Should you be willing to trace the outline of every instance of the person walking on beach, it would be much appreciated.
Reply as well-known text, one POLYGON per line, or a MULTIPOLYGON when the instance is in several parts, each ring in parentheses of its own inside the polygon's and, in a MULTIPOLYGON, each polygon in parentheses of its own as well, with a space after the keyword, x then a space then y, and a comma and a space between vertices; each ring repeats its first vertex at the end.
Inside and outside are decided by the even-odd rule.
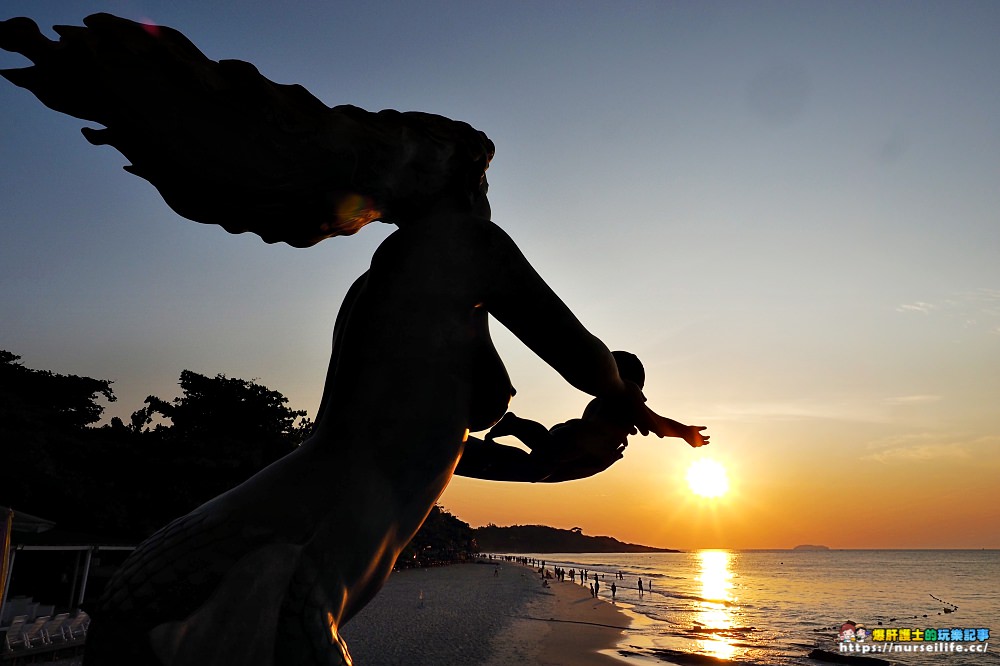
POLYGON ((641 578, 639 578, 638 581, 638 588, 640 596, 640 598, 643 594, 643 583, 641 578))
POLYGON ((611 587, 612 599, 615 600, 616 596, 616 583, 612 581, 611 587))
POLYGON ((594 596, 596 597, 598 596, 600 584, 595 573, 594 590, 594 596))

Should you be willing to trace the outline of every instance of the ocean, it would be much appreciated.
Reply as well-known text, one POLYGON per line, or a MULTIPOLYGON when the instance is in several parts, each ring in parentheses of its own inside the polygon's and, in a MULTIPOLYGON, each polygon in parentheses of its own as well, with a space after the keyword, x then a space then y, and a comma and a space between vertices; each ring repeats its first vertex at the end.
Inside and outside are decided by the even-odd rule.
POLYGON ((611 583, 617 584, 615 603, 634 620, 617 649, 632 662, 702 663, 705 655, 754 664, 783 665, 824 663, 806 657, 815 648, 843 655, 876 657, 903 666, 1000 666, 1000 645, 993 632, 1000 629, 1000 550, 923 550, 737 551, 709 550, 678 553, 630 554, 528 554, 546 563, 546 568, 587 569, 590 582, 596 572, 600 580, 599 596, 611 600, 611 583), (855 640, 842 642, 840 633, 846 622, 854 622, 855 640), (640 597, 637 583, 641 577, 645 590, 640 597))

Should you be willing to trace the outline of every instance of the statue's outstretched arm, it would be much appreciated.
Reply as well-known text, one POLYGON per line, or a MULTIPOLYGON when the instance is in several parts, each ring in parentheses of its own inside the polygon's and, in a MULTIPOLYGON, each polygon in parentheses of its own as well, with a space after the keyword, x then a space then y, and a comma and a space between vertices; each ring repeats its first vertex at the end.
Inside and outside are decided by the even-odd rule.
MULTIPOLYGON (((481 248, 475 268, 484 284, 485 304, 489 312, 572 385, 583 392, 618 403, 622 413, 631 415, 632 424, 643 436, 652 433, 658 436, 681 436, 668 420, 660 417, 647 407, 641 390, 636 384, 622 379, 614 356, 602 341, 587 330, 567 306, 540 277, 510 237, 496 225, 488 224, 487 237, 481 248)), ((684 437, 695 446, 693 434, 684 437)))
POLYGON ((703 433, 707 426, 687 425, 647 410, 649 411, 650 421, 653 425, 651 431, 662 437, 674 437, 682 439, 692 447, 697 448, 709 444, 710 436, 703 433))
POLYGON ((519 417, 509 410, 488 432, 485 437, 486 441, 493 441, 496 437, 507 436, 515 437, 532 450, 548 448, 551 439, 550 430, 540 423, 527 419, 519 417))
POLYGON ((509 236, 497 226, 490 224, 478 266, 483 284, 484 302, 489 312, 534 352, 576 388, 593 396, 608 397, 625 395, 629 388, 619 375, 616 361, 607 346, 598 338, 588 331, 566 305, 541 278, 509 236))
POLYGON ((553 456, 535 452, 529 453, 516 447, 468 437, 462 457, 455 471, 456 475, 479 479, 501 481, 552 483, 587 478, 605 470, 623 457, 624 446, 615 439, 602 438, 602 444, 597 451, 586 452, 593 448, 581 444, 582 455, 566 460, 553 456))
POLYGON ((533 482, 541 482, 548 474, 528 452, 513 446, 503 445, 491 440, 482 440, 471 436, 466 440, 464 452, 455 471, 455 475, 485 480, 504 481, 533 482))

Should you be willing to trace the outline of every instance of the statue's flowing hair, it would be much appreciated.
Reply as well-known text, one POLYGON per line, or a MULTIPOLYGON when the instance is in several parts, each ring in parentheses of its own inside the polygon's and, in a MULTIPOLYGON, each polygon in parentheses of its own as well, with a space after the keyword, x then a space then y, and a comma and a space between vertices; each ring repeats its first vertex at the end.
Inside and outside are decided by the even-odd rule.
POLYGON ((232 233, 252 231, 268 242, 284 242, 303 248, 331 236, 352 234, 369 222, 413 213, 445 193, 474 197, 485 191, 485 173, 495 149, 488 137, 468 124, 432 114, 387 110, 374 113, 349 105, 328 107, 299 85, 276 84, 260 74, 252 64, 235 60, 212 61, 176 29, 133 22, 106 14, 95 14, 83 20, 86 27, 55 26, 60 38, 56 43, 43 36, 33 21, 21 17, 0 23, 0 47, 27 55, 35 66, 0 72, 12 82, 31 91, 49 108, 103 125, 104 129, 83 129, 89 142, 114 146, 132 163, 124 169, 151 182, 175 212, 194 221, 219 225, 232 233))

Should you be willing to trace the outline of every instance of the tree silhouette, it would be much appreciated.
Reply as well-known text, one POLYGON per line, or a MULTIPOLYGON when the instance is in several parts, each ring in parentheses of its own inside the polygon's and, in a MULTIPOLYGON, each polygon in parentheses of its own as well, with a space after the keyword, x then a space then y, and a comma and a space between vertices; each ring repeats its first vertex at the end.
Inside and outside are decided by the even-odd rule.
POLYGON ((45 425, 62 428, 79 428, 98 422, 103 412, 103 406, 96 402, 100 396, 113 403, 116 399, 111 388, 111 381, 73 375, 59 375, 49 371, 28 369, 19 363, 21 357, 5 350, 0 351, 0 412, 5 422, 13 420, 21 424, 37 427, 45 425))
POLYGON ((170 402, 151 395, 145 401, 146 407, 133 414, 133 428, 140 420, 148 427, 156 414, 171 420, 171 426, 157 425, 152 432, 162 434, 166 441, 198 443, 204 446, 235 447, 243 451, 238 457, 242 466, 260 468, 293 450, 308 434, 312 425, 305 412, 288 408, 286 396, 257 383, 220 374, 213 378, 185 369, 180 376, 182 395, 170 402))
POLYGON ((287 397, 256 382, 219 375, 209 377, 185 369, 180 376, 182 395, 169 402, 155 396, 147 397, 144 407, 133 414, 129 428, 143 444, 151 460, 165 472, 158 481, 157 493, 167 501, 151 500, 171 518, 183 513, 242 482, 264 467, 294 450, 308 435, 312 427, 304 411, 289 409, 287 397))
MULTIPOLYGON (((99 420, 104 410, 99 398, 115 401, 109 381, 26 368, 20 362, 20 357, 8 351, 0 350, 0 486, 0 503, 62 522, 63 516, 79 516, 78 508, 102 501, 111 488, 98 482, 90 471, 91 455, 96 454, 107 462, 104 472, 114 475, 115 467, 122 459, 110 440, 97 444, 93 437, 95 429, 88 427, 99 420)), ((115 524, 115 507, 108 505, 104 522, 115 524)))
POLYGON ((104 427, 94 427, 104 411, 99 399, 115 400, 110 381, 25 368, 13 352, 0 352, 0 503, 54 520, 62 527, 143 537, 175 517, 243 481, 273 461, 293 450, 310 432, 312 425, 303 412, 289 409, 284 395, 255 382, 218 376, 210 377, 186 370, 180 374, 181 396, 169 402, 151 395, 126 425, 117 417, 104 427))

